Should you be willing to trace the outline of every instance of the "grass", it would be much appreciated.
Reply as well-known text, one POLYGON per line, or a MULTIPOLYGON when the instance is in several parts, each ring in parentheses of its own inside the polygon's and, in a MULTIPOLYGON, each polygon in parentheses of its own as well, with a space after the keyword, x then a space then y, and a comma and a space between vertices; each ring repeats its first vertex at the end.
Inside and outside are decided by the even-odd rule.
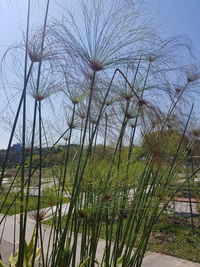
MULTIPOLYGON (((41 196, 41 208, 44 208, 56 205, 58 200, 54 197, 46 196, 41 196)), ((8 213, 8 215, 12 216, 12 215, 21 213, 20 212, 20 201, 17 199, 10 209, 8 213)), ((29 211, 38 209, 37 208, 37 201, 38 201, 37 197, 33 196, 29 196, 29 203, 30 203, 28 207, 29 211)), ((13 201, 14 197, 15 196, 10 194, 7 199, 1 213, 5 214, 13 201)), ((0 204, 2 203, 5 197, 1 195, 0 198, 0 204)), ((67 203, 68 202, 68 198, 66 197, 64 198, 63 199, 63 203, 67 203)))
POLYGON ((200 263, 200 228, 199 230, 200 222, 200 218, 198 217, 194 218, 195 223, 196 227, 194 236, 192 233, 190 223, 190 218, 178 216, 171 216, 167 215, 162 217, 159 222, 155 225, 150 238, 147 249, 153 251, 173 256, 177 257, 191 261, 200 263))

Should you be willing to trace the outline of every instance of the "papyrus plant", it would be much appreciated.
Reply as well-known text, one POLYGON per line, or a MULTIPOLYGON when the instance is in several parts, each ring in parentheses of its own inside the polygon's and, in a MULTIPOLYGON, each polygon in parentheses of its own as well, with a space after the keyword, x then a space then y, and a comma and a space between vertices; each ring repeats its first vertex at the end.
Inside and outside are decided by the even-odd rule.
MULTIPOLYGON (((167 143, 162 146, 155 145, 152 152, 150 145, 144 162, 136 157, 135 148, 137 139, 141 138, 141 133, 148 135, 157 127, 159 138, 168 127, 169 122, 180 107, 180 101, 187 91, 199 78, 198 71, 192 74, 189 70, 180 92, 174 92, 172 70, 176 76, 178 66, 174 64, 175 48, 184 47, 176 38, 160 42, 144 24, 140 24, 139 10, 133 1, 112 1, 106 5, 105 1, 89 1, 80 0, 81 26, 77 15, 67 7, 63 17, 47 23, 50 1, 47 1, 43 26, 36 34, 30 35, 30 13, 32 1, 28 1, 27 31, 25 40, 25 62, 23 66, 24 75, 21 75, 22 95, 17 109, 1 174, 1 182, 3 178, 10 149, 20 114, 22 118, 22 160, 15 176, 20 175, 20 187, 13 202, 20 196, 21 206, 20 222, 19 253, 17 259, 17 266, 23 266, 25 262, 27 229, 29 223, 28 210, 32 175, 37 172, 38 189, 37 208, 35 212, 35 241, 31 259, 31 266, 34 266, 39 243, 41 250, 41 261, 43 266, 83 266, 94 267, 98 260, 100 266, 141 266, 152 228, 175 194, 177 190, 171 190, 171 185, 183 163, 185 152, 182 145, 193 110, 190 105, 175 149, 174 158, 166 160, 167 143), (51 176, 56 194, 56 203, 52 217, 52 224, 46 237, 47 247, 44 239, 42 221, 41 199, 42 195, 44 159, 48 158, 60 140, 64 140, 62 161, 56 166, 58 171, 52 170, 51 176), (63 105, 58 106, 55 101, 50 102, 52 108, 61 118, 63 131, 50 147, 47 142, 45 122, 45 100, 55 96, 56 91, 61 95, 63 105), (32 114, 31 138, 28 171, 25 167, 26 131, 28 110, 32 114), (33 152, 38 145, 39 164, 33 168, 33 152), (64 198, 67 194, 69 201, 66 215, 63 210, 64 198), (73 146, 77 146, 74 155, 70 153, 73 146), (103 253, 99 248, 99 242, 103 243, 103 253), (47 153, 43 153, 43 146, 48 146, 47 153), (103 149, 102 156, 98 155, 101 145, 103 149), (140 168, 136 172, 138 164, 140 168)), ((5 222, 9 208, 0 223, 5 222)), ((8 190, 8 195, 14 181, 8 190)), ((194 170, 190 177, 198 170, 194 170)))

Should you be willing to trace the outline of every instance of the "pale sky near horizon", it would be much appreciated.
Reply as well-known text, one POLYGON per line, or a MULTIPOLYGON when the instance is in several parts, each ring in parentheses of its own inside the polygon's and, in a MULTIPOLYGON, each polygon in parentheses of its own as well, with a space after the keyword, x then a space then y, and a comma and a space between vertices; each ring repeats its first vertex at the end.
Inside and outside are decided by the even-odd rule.
MULTIPOLYGON (((200 24, 199 20, 200 8, 200 0, 146 0, 147 6, 149 6, 151 15, 154 14, 154 22, 160 25, 158 29, 163 37, 169 37, 173 35, 186 34, 191 40, 193 44, 193 50, 198 62, 200 62, 200 24)), ((19 42, 22 38, 22 32, 25 28, 26 14, 26 10, 27 0, 20 0, 20 2, 17 0, 0 0, 0 30, 1 34, 0 43, 0 58, 2 57, 5 51, 9 45, 15 44, 19 42)), ((6 148, 8 140, 8 135, 2 130, 0 124, 0 148, 6 148)), ((37 5, 32 12, 35 18, 33 22, 36 26, 38 16, 40 16, 37 5), (35 10, 37 10, 37 14, 34 14, 35 10)), ((5 101, 4 93, 0 86, 0 106, 2 107, 5 101)), ((56 12, 56 6, 51 7, 51 11, 56 12)), ((40 2, 42 3, 45 1, 41 0, 40 2)))

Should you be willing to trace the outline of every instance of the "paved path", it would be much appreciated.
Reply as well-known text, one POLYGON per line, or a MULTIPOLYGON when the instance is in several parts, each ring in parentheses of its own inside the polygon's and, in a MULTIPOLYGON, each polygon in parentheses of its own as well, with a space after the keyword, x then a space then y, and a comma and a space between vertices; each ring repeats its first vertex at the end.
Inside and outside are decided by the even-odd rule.
MULTIPOLYGON (((53 207, 42 208, 41 211, 42 212, 44 213, 45 217, 46 218, 42 221, 45 221, 51 218, 56 211, 57 210, 57 206, 53 206, 53 207)), ((69 207, 69 203, 65 203, 67 204, 63 204, 62 207, 62 215, 66 215, 68 212, 69 207)), ((29 218, 34 218, 34 214, 35 215, 37 211, 36 210, 32 210, 34 211, 30 211, 29 214, 28 212, 29 218)), ((16 216, 19 217, 19 215, 16 216)))
POLYGON ((3 240, 0 246, 0 250, 3 262, 7 265, 5 266, 9 266, 9 260, 8 262, 9 257, 13 252, 13 244, 4 240, 3 240))
MULTIPOLYGON (((200 267, 200 264, 194 263, 173 257, 165 255, 164 255, 158 253, 148 252, 144 259, 142 266, 143 267, 200 267)), ((12 247, 14 232, 14 220, 15 216, 7 216, 6 221, 0 225, 0 233, 1 235, 3 229, 4 229, 3 238, 2 237, 3 240, 0 246, 0 250, 4 259, 8 257, 12 251, 12 247)), ((34 228, 35 222, 34 220, 33 220, 29 217, 27 221, 27 225, 26 240, 30 239, 34 228)), ((51 227, 47 225, 43 225, 42 227, 45 234, 44 237, 44 248, 47 248, 47 244, 50 233, 50 231, 51 227)), ((103 254, 105 246, 105 242, 104 240, 100 240, 98 245, 97 258, 100 262, 100 260, 103 254)), ((16 237, 20 236, 19 235, 19 222, 17 222, 16 227, 16 237)), ((80 236, 79 234, 79 239, 78 244, 80 244, 80 236)), ((0 215, 0 219, 1 219, 3 215, 1 213, 0 215)), ((17 217, 17 221, 19 221, 18 216, 17 217)))
POLYGON ((200 267, 200 264, 187 261, 175 257, 167 256, 169 255, 164 255, 159 253, 149 252, 145 257, 143 261, 142 267, 200 267))
MULTIPOLYGON (((170 209, 169 209, 172 213, 174 212, 180 214, 187 214, 189 215, 191 213, 190 208, 190 204, 189 202, 177 201, 175 202, 170 202, 169 205, 170 209)), ((191 203, 192 209, 192 214, 195 215, 199 215, 198 206, 197 208, 197 203, 191 203)))

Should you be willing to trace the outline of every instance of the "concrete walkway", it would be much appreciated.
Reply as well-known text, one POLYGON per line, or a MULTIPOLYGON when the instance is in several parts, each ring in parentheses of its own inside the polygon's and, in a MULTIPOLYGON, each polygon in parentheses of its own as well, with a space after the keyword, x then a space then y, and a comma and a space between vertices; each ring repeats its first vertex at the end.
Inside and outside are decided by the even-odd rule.
MULTIPOLYGON (((148 252, 143 261, 142 267, 200 267, 200 264, 194 263, 173 257, 157 253, 152 252, 148 252)), ((3 260, 7 262, 8 257, 12 252, 12 248, 14 232, 14 228, 15 216, 7 216, 5 222, 0 225, 0 233, 1 235, 3 230, 2 242, 0 245, 0 249, 3 259, 3 260)), ((29 217, 27 221, 27 226, 26 239, 28 240, 30 239, 36 222, 29 217)), ((47 225, 43 225, 44 239, 43 244, 45 249, 47 247, 51 227, 47 225)), ((100 239, 98 246, 97 258, 100 261, 104 251, 105 245, 105 241, 100 239)), ((17 215, 17 222, 15 231, 17 239, 19 235, 19 220, 17 215)), ((81 235, 79 235, 79 239, 78 244, 80 244, 81 235)), ((0 213, 0 219, 4 216, 0 213)), ((16 243, 18 243, 17 241, 16 239, 16 243)))
MULTIPOLYGON (((57 206, 53 206, 53 207, 42 208, 41 211, 44 214, 45 218, 43 221, 49 220, 49 219, 53 217, 53 213, 54 215, 57 209, 57 206)), ((62 214, 63 216, 67 214, 68 212, 69 207, 69 203, 67 203, 62 205, 62 214)), ((37 212, 38 211, 34 210, 29 212, 28 213, 28 217, 31 218, 29 219, 34 218, 34 217, 37 212)), ((16 216, 19 217, 19 214, 16 216)))
POLYGON ((200 264, 187 261, 174 257, 153 252, 148 252, 143 261, 142 267, 200 267, 200 264))

